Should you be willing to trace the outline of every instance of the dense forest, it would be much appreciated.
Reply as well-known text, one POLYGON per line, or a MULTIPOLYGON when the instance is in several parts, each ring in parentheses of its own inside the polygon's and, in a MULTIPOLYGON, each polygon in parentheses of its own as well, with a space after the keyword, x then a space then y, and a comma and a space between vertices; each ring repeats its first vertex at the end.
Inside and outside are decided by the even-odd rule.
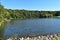
POLYGON ((23 10, 25 9, 21 10, 17 10, 16 8, 16 10, 4 8, 4 6, 0 4, 0 22, 6 19, 25 19, 38 18, 55 18, 55 17, 59 18, 60 16, 60 11, 39 11, 27 10, 23 10))

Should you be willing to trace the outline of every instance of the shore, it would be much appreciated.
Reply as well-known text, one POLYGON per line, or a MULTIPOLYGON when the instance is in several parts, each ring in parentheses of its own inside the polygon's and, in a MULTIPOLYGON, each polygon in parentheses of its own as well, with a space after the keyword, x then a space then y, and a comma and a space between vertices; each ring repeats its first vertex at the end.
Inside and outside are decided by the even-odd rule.
POLYGON ((5 19, 0 22, 0 26, 2 26, 2 23, 6 22, 10 22, 12 20, 10 19, 5 19))
POLYGON ((5 40, 60 40, 60 34, 54 34, 52 35, 43 36, 31 37, 22 37, 18 38, 16 37, 12 37, 5 40))
POLYGON ((1 21, 0 24, 1 27, 2 23, 4 23, 4 21, 1 21))

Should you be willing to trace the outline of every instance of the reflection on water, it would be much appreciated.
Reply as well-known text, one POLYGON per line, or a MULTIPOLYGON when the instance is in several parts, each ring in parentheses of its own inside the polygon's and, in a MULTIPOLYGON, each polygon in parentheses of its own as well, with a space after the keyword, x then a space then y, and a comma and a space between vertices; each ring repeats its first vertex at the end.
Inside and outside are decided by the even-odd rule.
POLYGON ((3 38, 4 31, 5 27, 5 23, 1 23, 3 24, 0 26, 0 39, 3 38))
POLYGON ((0 40, 2 40, 4 37, 5 26, 9 23, 4 23, 6 22, 2 23, 2 25, 0 27, 0 40))

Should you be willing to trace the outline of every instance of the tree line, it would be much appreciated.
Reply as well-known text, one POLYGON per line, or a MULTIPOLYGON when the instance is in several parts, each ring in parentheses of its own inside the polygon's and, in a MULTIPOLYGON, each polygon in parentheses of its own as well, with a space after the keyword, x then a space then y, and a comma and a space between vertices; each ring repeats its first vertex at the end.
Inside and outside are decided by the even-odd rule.
POLYGON ((4 6, 0 4, 0 21, 4 20, 5 19, 25 19, 38 18, 51 18, 56 17, 60 17, 60 11, 39 11, 27 10, 23 10, 25 9, 21 10, 16 9, 16 10, 4 8, 4 6))

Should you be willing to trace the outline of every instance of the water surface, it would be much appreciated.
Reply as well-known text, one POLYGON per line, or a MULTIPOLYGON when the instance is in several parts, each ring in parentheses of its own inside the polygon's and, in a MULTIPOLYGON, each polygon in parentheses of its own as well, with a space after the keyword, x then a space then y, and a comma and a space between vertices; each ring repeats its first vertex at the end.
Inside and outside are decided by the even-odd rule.
POLYGON ((42 35, 53 34, 57 33, 56 34, 60 33, 60 19, 56 18, 43 18, 39 19, 35 19, 23 20, 15 20, 11 21, 11 23, 5 27, 4 36, 4 37, 8 37, 16 35, 23 36, 33 36, 42 35))

